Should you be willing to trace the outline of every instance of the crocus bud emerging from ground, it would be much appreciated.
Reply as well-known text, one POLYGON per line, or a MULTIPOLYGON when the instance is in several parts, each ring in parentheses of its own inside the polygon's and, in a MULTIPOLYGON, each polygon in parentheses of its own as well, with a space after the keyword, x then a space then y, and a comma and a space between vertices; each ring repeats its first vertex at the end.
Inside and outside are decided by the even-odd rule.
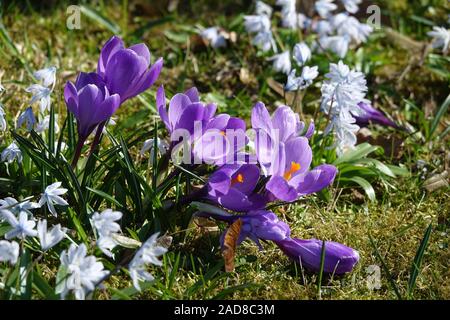
MULTIPOLYGON (((320 269, 322 246, 323 241, 315 239, 304 240, 295 238, 275 242, 286 255, 307 269, 314 272, 319 272, 320 269)), ((324 271, 326 273, 343 274, 351 271, 358 262, 359 260, 359 255, 357 251, 342 244, 336 242, 326 241, 325 246, 324 271)))

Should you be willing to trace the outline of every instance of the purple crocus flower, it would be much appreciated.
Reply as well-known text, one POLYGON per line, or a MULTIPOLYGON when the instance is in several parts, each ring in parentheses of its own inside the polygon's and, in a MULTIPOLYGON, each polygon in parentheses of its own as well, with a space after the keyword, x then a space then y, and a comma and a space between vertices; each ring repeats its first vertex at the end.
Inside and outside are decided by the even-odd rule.
POLYGON ((78 77, 75 85, 70 81, 66 83, 64 91, 64 96, 66 104, 70 112, 72 112, 77 120, 77 127, 79 139, 72 165, 74 166, 78 159, 85 141, 97 126, 110 118, 112 114, 116 111, 120 104, 120 96, 117 94, 111 94, 105 85, 94 76, 82 73, 78 77))
MULTIPOLYGON (((286 255, 295 261, 300 263, 304 267, 314 272, 319 272, 320 268, 322 247, 323 241, 315 239, 304 240, 296 238, 291 238, 280 241, 274 241, 286 255)), ((336 242, 326 241, 325 246, 324 271, 326 273, 344 274, 351 271, 358 262, 359 260, 359 253, 355 250, 342 244, 336 242)))
POLYGON ((98 61, 97 70, 97 74, 104 79, 106 85, 111 93, 116 93, 120 95, 121 103, 128 99, 137 95, 150 88, 157 79, 161 71, 163 64, 162 58, 159 58, 152 66, 150 62, 150 53, 148 47, 142 43, 125 48, 123 40, 116 36, 112 36, 106 43, 101 50, 100 56, 98 61))
POLYGON ((394 122, 387 118, 383 113, 372 106, 363 102, 358 103, 358 105, 363 112, 359 115, 353 115, 356 121, 356 124, 361 127, 367 127, 371 123, 375 123, 384 126, 389 126, 398 129, 402 128, 394 122))
MULTIPOLYGON (((280 152, 280 146, 293 138, 297 138, 304 129, 305 125, 299 119, 298 114, 294 113, 290 107, 286 106, 281 106, 277 108, 271 117, 265 105, 261 102, 257 102, 252 109, 251 121, 252 127, 256 132, 255 146, 257 157, 262 169, 263 173, 268 176, 279 170, 280 152)), ((314 129, 314 125, 312 122, 307 131, 306 137, 309 138, 312 134, 314 129)))
POLYGON ((245 132, 246 128, 245 122, 241 119, 225 114, 220 114, 210 119, 205 125, 205 127, 201 133, 200 137, 194 137, 193 153, 197 160, 217 165, 243 163, 246 161, 246 155, 243 151, 248 142, 248 139, 245 132))
POLYGON ((166 99, 163 85, 157 90, 156 102, 159 114, 163 122, 171 135, 172 146, 177 144, 181 138, 186 139, 193 153, 195 160, 199 163, 204 162, 218 165, 233 162, 236 153, 245 147, 247 140, 245 134, 246 126, 244 120, 225 114, 214 115, 218 106, 212 103, 206 104, 200 101, 198 90, 194 87, 188 90, 184 93, 178 93, 173 96, 169 103, 168 110, 166 107, 166 99))
MULTIPOLYGON (((256 132, 256 137, 255 146, 257 157, 263 172, 266 176, 270 176, 270 179, 266 185, 266 189, 270 192, 271 198, 292 202, 302 196, 319 191, 331 184, 336 176, 337 170, 334 166, 325 164, 317 167, 310 171, 309 168, 312 158, 312 152, 307 138, 298 136, 303 129, 304 125, 298 120, 298 115, 294 114, 290 108, 286 106, 279 107, 271 118, 263 103, 257 103, 252 110, 252 125, 256 132)), ((312 134, 309 129, 308 135, 312 134)))
POLYGON ((170 101, 169 104, 168 111, 166 108, 166 99, 163 85, 157 90, 156 102, 159 114, 168 131, 172 134, 175 130, 180 129, 188 130, 187 131, 191 136, 194 132, 194 129, 196 122, 200 122, 204 124, 208 123, 213 117, 216 111, 217 107, 214 103, 206 104, 206 105, 200 102, 199 95, 197 89, 194 87, 188 90, 184 93, 175 94, 170 101))
POLYGON ((253 193, 259 179, 260 171, 256 165, 250 164, 245 164, 241 165, 237 164, 231 164, 229 165, 224 165, 214 172, 210 177, 207 184, 208 193, 206 198, 215 202, 230 210, 237 211, 247 211, 262 208, 266 205, 264 199, 261 195, 253 193))

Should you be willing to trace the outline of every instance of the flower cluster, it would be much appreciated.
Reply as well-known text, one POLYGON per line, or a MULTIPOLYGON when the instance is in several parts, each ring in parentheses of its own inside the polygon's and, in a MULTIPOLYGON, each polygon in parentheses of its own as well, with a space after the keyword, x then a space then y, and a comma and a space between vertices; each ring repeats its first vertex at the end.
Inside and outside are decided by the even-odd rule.
POLYGON ((98 62, 96 72, 87 73, 81 72, 78 76, 75 83, 67 82, 64 91, 64 96, 68 109, 76 117, 78 128, 78 143, 72 165, 75 165, 81 153, 82 148, 89 135, 96 129, 96 134, 91 149, 92 151, 99 142, 104 126, 122 103, 150 88, 157 79, 161 71, 163 63, 162 57, 152 65, 150 61, 150 53, 148 47, 144 44, 137 44, 127 48, 119 37, 113 36, 102 48, 98 62))
MULTIPOLYGON (((279 106, 271 116, 263 103, 259 102, 254 105, 251 118, 251 134, 245 132, 245 121, 225 114, 216 114, 216 105, 201 102, 196 88, 174 95, 170 101, 167 110, 164 91, 162 87, 157 92, 157 104, 160 115, 170 135, 169 151, 173 160, 177 161, 179 145, 183 145, 183 159, 190 160, 192 155, 201 162, 181 162, 195 170, 195 164, 213 164, 216 168, 203 187, 184 197, 189 201, 208 201, 239 214, 226 214, 218 215, 209 209, 200 209, 198 215, 232 223, 239 219, 243 221, 238 243, 242 242, 245 238, 250 238, 261 247, 259 240, 272 240, 290 257, 300 258, 305 261, 304 266, 312 270, 318 270, 317 260, 309 254, 320 255, 321 246, 315 245, 317 240, 308 241, 291 238, 289 226, 278 219, 274 213, 265 209, 271 203, 278 201, 293 202, 304 196, 320 191, 330 185, 336 176, 337 170, 334 166, 325 164, 317 166, 311 170, 312 152, 308 139, 312 136, 314 129, 313 125, 306 129, 304 124, 289 106, 279 106), (227 151, 216 152, 218 149, 227 151), (229 147, 217 148, 224 145, 229 147)), ((335 267, 337 273, 349 272, 358 260, 357 252, 340 244, 330 243, 326 250, 327 272, 335 267)))

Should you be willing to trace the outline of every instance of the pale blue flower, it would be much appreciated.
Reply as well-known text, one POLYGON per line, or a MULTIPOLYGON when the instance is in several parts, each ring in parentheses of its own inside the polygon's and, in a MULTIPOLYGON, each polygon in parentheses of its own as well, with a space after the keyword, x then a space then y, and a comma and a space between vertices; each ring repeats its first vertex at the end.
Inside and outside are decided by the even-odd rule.
POLYGON ((80 244, 78 247, 72 243, 67 251, 65 249, 60 256, 61 265, 60 270, 64 270, 67 274, 61 281, 63 281, 57 287, 56 292, 64 299, 71 290, 77 300, 84 300, 87 293, 91 292, 108 273, 101 262, 97 261, 94 256, 87 256, 87 249, 85 244, 80 244))
POLYGON ((32 93, 32 98, 30 104, 35 104, 33 103, 39 102, 40 110, 42 114, 45 110, 49 110, 51 104, 50 95, 52 91, 48 88, 39 84, 33 84, 26 89, 27 92, 32 93))
MULTIPOLYGON (((36 126, 35 130, 38 134, 39 133, 43 132, 49 129, 50 121, 50 115, 46 115, 41 121, 42 122, 37 123, 36 126)), ((55 114, 54 129, 56 134, 57 133, 59 132, 59 127, 57 121, 58 115, 55 114)))
POLYGON ((204 29, 200 34, 203 39, 210 43, 211 47, 215 48, 215 49, 223 47, 226 47, 226 41, 225 37, 221 34, 220 29, 217 27, 209 27, 211 28, 204 29))
POLYGON ((45 68, 37 71, 33 73, 34 76, 37 80, 41 81, 42 85, 46 87, 54 86, 56 79, 56 72, 57 68, 54 66, 50 66, 52 67, 45 68))
POLYGON ((10 211, 17 216, 22 211, 23 211, 27 212, 29 216, 32 216, 32 212, 29 210, 37 209, 35 208, 40 208, 39 204, 34 202, 31 202, 28 200, 20 202, 18 201, 14 198, 10 197, 7 197, 3 199, 0 199, 0 209, 5 208, 10 211))
POLYGON ((426 34, 434 39, 433 40, 432 44, 433 48, 439 49, 441 48, 443 53, 445 53, 448 51, 450 43, 450 30, 443 27, 439 27, 435 26, 434 28, 433 26, 433 31, 430 31, 426 34))
POLYGON ((162 262, 157 258, 166 253, 167 249, 157 244, 157 240, 159 233, 155 233, 145 242, 137 252, 130 263, 129 266, 130 277, 132 278, 133 284, 136 289, 140 291, 140 282, 145 281, 152 281, 154 278, 150 273, 146 271, 146 265, 151 264, 158 266, 162 266, 162 262))
POLYGON ((53 247, 57 244, 64 238, 67 231, 67 228, 62 228, 60 224, 55 225, 49 232, 47 229, 47 221, 46 219, 38 221, 37 228, 38 237, 40 242, 41 248, 43 251, 47 251, 49 249, 53 247))
POLYGON ((52 184, 48 186, 47 186, 39 201, 39 205, 41 206, 45 204, 47 204, 48 209, 55 217, 57 216, 57 212, 54 206, 55 204, 57 205, 61 205, 63 206, 68 205, 67 201, 63 199, 63 198, 59 196, 65 194, 68 190, 64 188, 60 188, 61 184, 61 182, 56 182, 52 184))
POLYGON ((350 38, 347 36, 324 36, 319 39, 320 47, 324 49, 329 50, 337 54, 340 58, 344 58, 346 55, 348 51, 350 43, 350 38))
POLYGON ((16 128, 19 128, 23 126, 24 123, 26 126, 27 131, 32 131, 36 123, 36 119, 34 115, 33 111, 31 107, 29 107, 18 117, 17 124, 16 128))
POLYGON ((288 75, 291 69, 290 51, 288 50, 278 54, 277 54, 273 56, 268 60, 273 61, 273 66, 274 70, 278 72, 282 72, 288 75))
POLYGON ((257 2, 256 0, 256 7, 255 11, 256 15, 267 15, 265 16, 271 17, 273 10, 271 6, 269 5, 268 5, 262 1, 258 0, 257 2))
POLYGON ((16 238, 24 239, 28 236, 34 237, 37 236, 37 232, 35 229, 36 222, 28 219, 28 214, 24 211, 20 212, 18 219, 13 213, 8 210, 2 210, 3 219, 7 221, 10 225, 13 228, 5 234, 5 238, 9 240, 9 239, 16 238))
POLYGON ((92 222, 97 232, 98 236, 97 244, 101 251, 108 256, 113 257, 111 250, 116 246, 116 244, 112 237, 113 234, 118 233, 121 229, 119 224, 115 222, 122 218, 122 213, 118 211, 114 211, 110 209, 106 209, 101 213, 95 212, 92 217, 92 222))
POLYGON ((346 11, 350 13, 354 14, 359 11, 359 7, 358 5, 363 1, 361 0, 341 0, 342 4, 343 4, 346 11))
POLYGON ((293 50, 293 54, 294 58, 300 66, 304 65, 311 57, 311 51, 307 44, 304 42, 300 42, 295 45, 293 50))
POLYGON ((0 240, 0 262, 9 262, 13 265, 17 262, 19 254, 19 245, 18 243, 14 241, 10 242, 5 240, 0 240))
POLYGON ((11 163, 15 160, 17 159, 18 163, 21 163, 23 159, 22 153, 20 149, 15 142, 13 142, 6 148, 2 151, 1 156, 1 160, 2 162, 11 163))
POLYGON ((333 0, 320 0, 315 2, 315 8, 318 14, 323 18, 327 18, 330 14, 333 11, 337 9, 337 5, 333 3, 333 0))

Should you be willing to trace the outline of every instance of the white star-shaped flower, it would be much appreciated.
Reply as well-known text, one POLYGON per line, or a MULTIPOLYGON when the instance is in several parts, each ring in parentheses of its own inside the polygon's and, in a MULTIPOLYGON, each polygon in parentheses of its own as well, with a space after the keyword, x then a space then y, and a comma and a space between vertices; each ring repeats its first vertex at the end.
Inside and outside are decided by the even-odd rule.
POLYGON ((64 188, 60 188, 61 184, 61 182, 56 182, 52 184, 48 186, 47 186, 39 201, 39 205, 41 206, 45 204, 47 204, 47 206, 49 210, 55 217, 57 216, 57 212, 54 206, 55 204, 60 205, 68 205, 68 203, 61 197, 59 196, 65 194, 68 190, 64 188))
POLYGON ((37 227, 38 236, 42 251, 46 251, 54 246, 60 242, 64 237, 67 231, 67 228, 62 228, 60 224, 55 225, 49 232, 47 229, 47 220, 39 220, 37 227))
POLYGON ((25 239, 28 236, 34 237, 37 236, 37 231, 33 228, 35 228, 36 222, 28 219, 28 214, 24 211, 20 212, 18 220, 13 213, 8 210, 2 210, 1 212, 3 217, 10 225, 13 228, 5 234, 5 238, 9 240, 16 237, 21 239, 25 239))
POLYGON ((167 249, 163 247, 158 245, 157 240, 159 233, 155 233, 145 242, 137 252, 132 260, 129 265, 129 271, 135 288, 140 291, 141 289, 139 283, 142 281, 152 281, 154 278, 150 273, 146 271, 146 265, 151 264, 158 266, 162 266, 162 262, 157 258, 167 252, 167 249))
POLYGON ((68 250, 63 251, 60 256, 61 265, 60 270, 62 270, 68 275, 62 279, 62 283, 57 288, 56 293, 60 293, 63 300, 70 291, 73 292, 77 300, 84 300, 87 293, 91 292, 108 273, 101 262, 98 262, 94 256, 87 256, 87 250, 85 244, 80 244, 78 247, 72 243, 68 250))
POLYGON ((23 158, 22 153, 20 149, 15 142, 13 142, 6 148, 2 151, 1 156, 1 162, 12 163, 16 158, 19 163, 21 163, 23 158))
POLYGON ((18 243, 14 241, 10 242, 5 240, 0 240, 0 262, 9 262, 13 265, 16 263, 19 255, 19 245, 18 243))
POLYGON ((34 76, 37 80, 41 81, 42 85, 46 87, 49 87, 54 85, 56 80, 56 72, 57 68, 54 66, 50 66, 52 67, 45 68, 37 71, 33 74, 34 76))

